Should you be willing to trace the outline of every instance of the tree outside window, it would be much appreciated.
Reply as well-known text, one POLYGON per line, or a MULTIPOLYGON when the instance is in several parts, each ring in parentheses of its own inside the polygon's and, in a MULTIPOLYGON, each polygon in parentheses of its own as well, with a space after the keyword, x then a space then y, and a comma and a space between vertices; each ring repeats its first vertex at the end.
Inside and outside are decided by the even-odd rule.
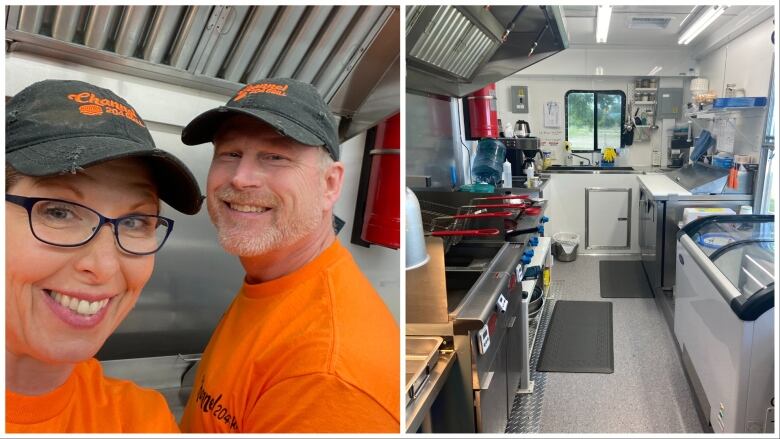
POLYGON ((599 151, 606 147, 619 148, 623 147, 621 132, 625 115, 625 94, 619 90, 594 91, 576 90, 570 90, 565 94, 566 108, 566 140, 569 141, 574 152, 588 152, 599 151))

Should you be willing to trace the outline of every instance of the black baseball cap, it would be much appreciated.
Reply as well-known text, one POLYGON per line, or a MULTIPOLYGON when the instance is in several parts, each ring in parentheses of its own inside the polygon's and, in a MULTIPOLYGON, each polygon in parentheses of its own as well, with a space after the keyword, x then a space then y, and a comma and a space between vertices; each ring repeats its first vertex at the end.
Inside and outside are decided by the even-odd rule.
POLYGON ((334 160, 339 160, 339 147, 338 134, 335 119, 315 87, 310 84, 287 78, 274 78, 246 85, 240 90, 224 105, 202 113, 190 122, 182 132, 182 143, 189 145, 196 145, 212 141, 220 126, 232 116, 240 114, 247 115, 270 125, 281 134, 305 145, 324 146, 334 160))
POLYGON ((199 211, 203 200, 197 181, 186 165, 170 153, 157 148, 144 122, 135 110, 123 99, 111 91, 81 81, 63 80, 45 80, 31 85, 14 96, 6 105, 6 162, 22 174, 32 176, 48 176, 76 172, 81 169, 108 161, 129 157, 139 157, 149 164, 158 188, 160 198, 178 211, 192 215, 199 211))

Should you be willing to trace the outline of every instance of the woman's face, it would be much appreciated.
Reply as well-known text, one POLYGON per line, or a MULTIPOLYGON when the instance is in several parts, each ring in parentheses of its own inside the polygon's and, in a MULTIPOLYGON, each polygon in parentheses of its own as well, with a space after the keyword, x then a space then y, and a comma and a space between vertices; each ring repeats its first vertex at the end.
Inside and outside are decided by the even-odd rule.
MULTIPOLYGON (((48 363, 74 363, 93 357, 134 306, 144 286, 152 274, 154 255, 138 256, 125 253, 117 246, 111 225, 104 225, 93 239, 83 246, 71 248, 57 247, 41 242, 32 235, 25 208, 6 202, 6 350, 18 356, 26 356, 48 363), (77 300, 82 307, 73 311, 69 305, 77 300)), ((6 192, 16 195, 60 199, 85 205, 110 218, 131 214, 157 214, 160 206, 149 170, 138 159, 122 159, 91 167, 79 174, 42 178, 23 177, 6 192)))

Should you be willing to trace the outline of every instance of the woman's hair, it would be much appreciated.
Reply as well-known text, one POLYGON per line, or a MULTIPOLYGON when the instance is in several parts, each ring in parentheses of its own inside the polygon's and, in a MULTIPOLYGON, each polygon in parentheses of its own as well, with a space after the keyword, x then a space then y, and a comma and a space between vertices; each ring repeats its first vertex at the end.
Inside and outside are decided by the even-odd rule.
POLYGON ((16 170, 10 165, 6 163, 6 182, 5 187, 6 185, 6 192, 24 176, 16 170))

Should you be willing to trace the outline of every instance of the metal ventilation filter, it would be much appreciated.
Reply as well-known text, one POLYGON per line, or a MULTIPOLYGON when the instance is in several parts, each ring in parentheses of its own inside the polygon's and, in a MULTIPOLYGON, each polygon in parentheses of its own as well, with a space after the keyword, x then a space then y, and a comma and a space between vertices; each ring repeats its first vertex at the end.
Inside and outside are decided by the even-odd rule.
MULTIPOLYGON (((178 71, 197 76, 220 79, 239 85, 268 77, 290 77, 314 84, 327 100, 331 99, 392 13, 392 9, 384 6, 11 6, 7 8, 7 31, 18 31, 100 51, 102 58, 107 53, 172 69, 163 73, 174 77, 178 71)), ((8 32, 5 40, 26 41, 18 32, 8 32)))

